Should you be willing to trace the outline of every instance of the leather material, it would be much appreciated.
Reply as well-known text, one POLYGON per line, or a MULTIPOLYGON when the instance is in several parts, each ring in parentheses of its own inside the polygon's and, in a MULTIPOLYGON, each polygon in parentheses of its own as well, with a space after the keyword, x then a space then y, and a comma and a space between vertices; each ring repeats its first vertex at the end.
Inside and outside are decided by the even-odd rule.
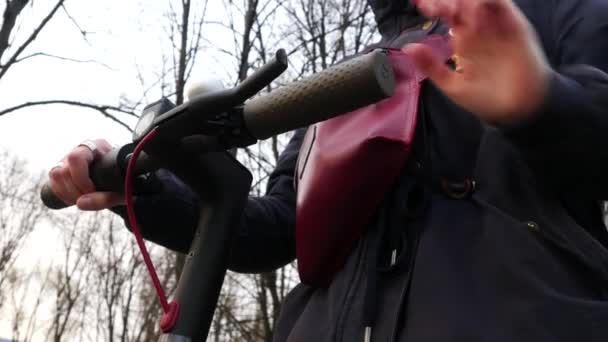
MULTIPOLYGON (((330 283, 335 273, 340 269, 390 188, 396 180, 411 151, 416 126, 421 83, 426 77, 417 70, 402 50, 389 49, 389 59, 394 69, 396 84, 395 92, 392 97, 342 116, 331 119, 310 127, 304 139, 296 169, 297 206, 296 213, 296 253, 300 278, 303 283, 323 288, 330 283)), ((451 54, 447 37, 437 35, 428 37, 420 42, 433 48, 438 55, 447 60, 451 54)))

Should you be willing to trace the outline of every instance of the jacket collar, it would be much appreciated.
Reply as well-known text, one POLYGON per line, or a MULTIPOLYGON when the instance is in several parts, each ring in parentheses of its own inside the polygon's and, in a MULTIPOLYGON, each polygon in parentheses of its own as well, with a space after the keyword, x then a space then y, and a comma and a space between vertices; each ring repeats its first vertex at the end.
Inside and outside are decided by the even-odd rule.
POLYGON ((385 38, 393 37, 397 35, 402 31, 411 27, 421 24, 425 19, 417 10, 415 6, 408 0, 368 0, 368 3, 374 13, 380 34, 385 38))

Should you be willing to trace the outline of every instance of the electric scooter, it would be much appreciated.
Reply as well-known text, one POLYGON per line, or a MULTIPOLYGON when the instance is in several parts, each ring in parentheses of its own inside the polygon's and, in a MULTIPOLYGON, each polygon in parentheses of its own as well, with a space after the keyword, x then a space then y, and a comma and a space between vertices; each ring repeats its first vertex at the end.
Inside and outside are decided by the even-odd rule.
MULTIPOLYGON (((115 149, 90 165, 89 170, 90 177, 99 191, 131 192, 130 181, 134 176, 148 175, 161 168, 168 170, 177 176, 200 196, 200 218, 172 303, 162 303, 166 311, 160 324, 164 334, 160 340, 174 342, 204 341, 207 337, 227 268, 232 243, 249 193, 252 180, 252 174, 227 151, 232 148, 249 146, 269 137, 313 124, 375 103, 392 95, 395 85, 393 72, 385 50, 374 50, 262 95, 255 96, 287 69, 287 57, 284 50, 279 50, 272 61, 263 66, 234 88, 201 94, 178 106, 173 105, 168 99, 162 99, 145 108, 134 130, 133 143, 115 149)), ((46 185, 42 189, 41 198, 45 205, 54 210, 67 207, 46 185)))

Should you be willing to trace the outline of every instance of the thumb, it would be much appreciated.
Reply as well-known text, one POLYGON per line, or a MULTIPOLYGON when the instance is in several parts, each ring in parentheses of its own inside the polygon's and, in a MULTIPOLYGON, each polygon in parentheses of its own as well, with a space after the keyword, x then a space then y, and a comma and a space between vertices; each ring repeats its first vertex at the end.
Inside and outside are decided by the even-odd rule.
POLYGON ((449 68, 439 56, 438 57, 431 48, 425 45, 416 43, 412 43, 407 45, 403 50, 411 59, 415 66, 441 89, 445 92, 451 88, 456 76, 449 68))
POLYGON ((81 196, 77 199, 76 204, 79 209, 84 210, 92 211, 105 209, 124 204, 124 197, 122 194, 111 192, 93 192, 81 196))

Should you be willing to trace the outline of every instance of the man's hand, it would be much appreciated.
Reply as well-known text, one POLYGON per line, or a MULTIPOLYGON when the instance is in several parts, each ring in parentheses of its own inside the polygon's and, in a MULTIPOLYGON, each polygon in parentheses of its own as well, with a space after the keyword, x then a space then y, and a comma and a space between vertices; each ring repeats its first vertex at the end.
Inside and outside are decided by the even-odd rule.
POLYGON ((65 203, 71 205, 76 204, 80 210, 100 210, 123 204, 123 197, 121 194, 108 192, 97 192, 92 181, 89 177, 89 166, 95 158, 105 154, 112 150, 111 144, 104 140, 99 139, 95 141, 97 148, 95 152, 99 155, 97 157, 90 148, 81 145, 75 148, 65 156, 60 164, 49 171, 49 185, 52 191, 65 203))
POLYGON ((458 66, 457 71, 450 70, 429 48, 419 44, 411 44, 405 48, 419 68, 454 102, 487 122, 495 124, 518 122, 527 118, 541 106, 547 93, 551 69, 536 36, 536 32, 516 5, 510 0, 416 0, 417 6, 422 13, 430 17, 440 17, 451 27, 452 43, 458 66))

